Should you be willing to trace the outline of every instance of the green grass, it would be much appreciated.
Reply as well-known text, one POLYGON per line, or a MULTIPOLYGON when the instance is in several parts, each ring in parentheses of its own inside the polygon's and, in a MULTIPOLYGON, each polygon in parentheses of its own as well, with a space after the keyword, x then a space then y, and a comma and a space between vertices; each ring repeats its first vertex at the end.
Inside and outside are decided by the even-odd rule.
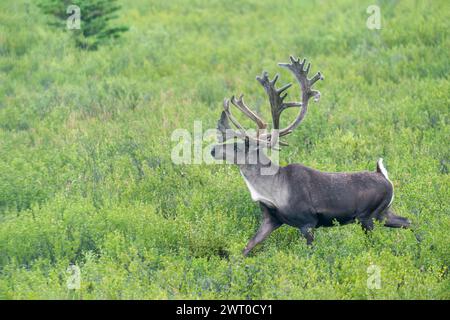
MULTIPOLYGON (((124 1, 118 22, 131 28, 115 43, 90 52, 76 49, 70 31, 53 29, 46 24, 47 19, 30 0, 0 2, 0 299, 181 299, 185 298, 290 299, 450 299, 450 160, 449 91, 450 13, 448 1, 239 1, 124 1), (287 139, 291 146, 281 150, 281 164, 297 162, 326 171, 374 170, 377 158, 383 157, 395 188, 394 211, 412 220, 419 243, 411 231, 376 227, 371 237, 366 237, 358 224, 317 230, 315 245, 309 248, 293 227, 281 227, 246 260, 240 252, 259 225, 260 209, 253 203, 236 167, 225 165, 176 165, 171 162, 172 131, 181 127, 193 132, 193 121, 202 121, 204 129, 214 127, 220 114, 222 98, 244 92, 248 103, 268 119, 267 99, 254 77, 263 71, 280 72, 282 81, 293 81, 289 74, 275 65, 286 60, 291 53, 312 60, 312 71, 322 70, 326 80, 316 86, 322 93, 320 104, 313 104, 303 125, 287 139), (367 7, 375 3, 381 7, 382 30, 366 29, 367 7), (81 268, 81 290, 67 290, 67 269, 73 263, 81 268), (373 263, 381 269, 381 289, 367 289, 367 268, 373 263)), ((283 115, 282 124, 289 122, 295 114, 294 109, 283 115)), ((291 87, 290 96, 298 93, 291 87)))

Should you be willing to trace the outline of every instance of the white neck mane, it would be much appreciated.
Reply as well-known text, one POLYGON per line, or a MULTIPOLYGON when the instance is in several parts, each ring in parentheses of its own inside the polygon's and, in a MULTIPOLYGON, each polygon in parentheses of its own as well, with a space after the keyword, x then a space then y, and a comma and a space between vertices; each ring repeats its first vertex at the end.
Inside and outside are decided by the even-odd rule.
POLYGON ((252 200, 256 202, 261 202, 269 206, 270 207, 276 207, 274 203, 275 202, 268 198, 270 197, 264 195, 256 189, 254 185, 248 180, 242 172, 242 170, 240 170, 240 172, 250 192, 252 200))

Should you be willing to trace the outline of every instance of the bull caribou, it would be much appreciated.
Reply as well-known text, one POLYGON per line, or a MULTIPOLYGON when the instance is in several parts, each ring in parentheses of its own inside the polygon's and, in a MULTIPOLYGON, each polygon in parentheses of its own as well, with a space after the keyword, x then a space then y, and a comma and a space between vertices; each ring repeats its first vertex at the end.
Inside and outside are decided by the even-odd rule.
POLYGON ((342 225, 358 221, 366 232, 374 228, 374 220, 382 222, 386 227, 397 228, 409 228, 410 220, 395 214, 390 207, 394 198, 393 185, 384 166, 381 157, 377 162, 375 172, 324 172, 299 164, 292 164, 282 167, 271 161, 263 150, 268 149, 278 150, 280 146, 288 145, 279 138, 281 138, 293 132, 302 122, 306 116, 310 99, 319 100, 320 92, 311 88, 316 82, 324 79, 319 71, 311 78, 307 78, 311 64, 291 56, 290 63, 280 63, 279 66, 286 68, 294 75, 301 88, 301 102, 285 102, 287 95, 286 90, 290 87, 290 83, 277 89, 278 74, 271 81, 266 71, 257 79, 267 93, 271 109, 272 125, 270 132, 267 131, 267 123, 246 105, 242 96, 224 100, 223 109, 218 125, 218 137, 219 143, 212 148, 211 155, 218 160, 223 160, 239 166, 240 172, 250 192, 252 200, 258 202, 263 213, 262 222, 254 237, 250 240, 243 251, 245 257, 259 243, 265 239, 275 230, 284 224, 298 228, 309 245, 314 241, 314 228, 333 226, 335 221, 342 225), (230 103, 257 124, 256 134, 250 134, 231 113, 230 103), (286 127, 280 129, 280 114, 288 108, 299 108, 298 116, 286 127), (231 129, 230 122, 237 128, 231 129), (226 141, 233 139, 231 143, 226 141))

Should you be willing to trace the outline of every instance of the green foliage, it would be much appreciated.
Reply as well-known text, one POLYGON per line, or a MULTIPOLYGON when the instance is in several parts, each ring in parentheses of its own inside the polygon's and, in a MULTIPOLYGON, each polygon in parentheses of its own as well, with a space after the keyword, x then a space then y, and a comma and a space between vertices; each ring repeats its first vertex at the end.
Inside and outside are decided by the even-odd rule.
POLYGON ((97 49, 99 45, 106 43, 109 39, 118 38, 120 34, 128 30, 128 27, 122 26, 111 27, 109 24, 110 20, 117 18, 116 13, 121 8, 117 4, 117 0, 40 0, 39 6, 45 14, 51 15, 54 19, 49 24, 61 29, 66 27, 67 21, 77 13, 69 6, 78 5, 80 17, 80 28, 68 30, 73 33, 77 47, 93 50, 97 49))
MULTIPOLYGON (((382 30, 367 30, 367 2, 341 1, 143 1, 122 2, 120 22, 132 27, 118 46, 99 46, 96 51, 77 50, 72 39, 77 35, 49 28, 41 10, 27 0, 0 1, 0 221, 0 299, 181 299, 185 298, 264 299, 450 299, 450 231, 449 73, 450 19, 447 1, 381 1, 382 30), (413 220, 414 231, 390 229, 378 225, 368 238, 357 224, 317 230, 314 247, 308 247, 295 229, 285 226, 273 233, 249 258, 243 259, 241 251, 260 223, 259 207, 253 203, 237 168, 226 165, 174 165, 171 160, 173 130, 184 127, 193 133, 193 121, 202 121, 203 129, 215 127, 224 97, 245 92, 248 103, 268 119, 267 99, 254 77, 263 70, 281 73, 281 81, 291 81, 290 74, 275 66, 277 61, 285 61, 291 53, 312 60, 312 72, 320 68, 326 79, 317 85, 322 94, 320 104, 312 104, 305 122, 288 139, 290 146, 282 149, 280 163, 300 162, 325 171, 374 170, 377 158, 383 157, 395 188, 394 211, 413 220), (67 289, 68 267, 73 264, 81 269, 81 289, 67 289), (381 269, 381 289, 369 289, 367 268, 373 264, 381 269)), ((294 117, 296 110, 287 110, 282 125, 294 117)), ((293 86, 290 96, 298 95, 293 86)))

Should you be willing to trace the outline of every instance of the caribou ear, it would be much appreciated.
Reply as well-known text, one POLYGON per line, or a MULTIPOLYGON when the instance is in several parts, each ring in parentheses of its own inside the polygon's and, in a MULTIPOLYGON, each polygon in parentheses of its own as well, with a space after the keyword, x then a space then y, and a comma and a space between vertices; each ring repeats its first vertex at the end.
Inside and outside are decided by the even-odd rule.
POLYGON ((231 129, 229 122, 228 117, 225 112, 226 111, 222 111, 221 116, 217 124, 217 130, 218 130, 217 134, 217 138, 219 143, 222 143, 226 141, 226 134, 227 130, 231 129))

